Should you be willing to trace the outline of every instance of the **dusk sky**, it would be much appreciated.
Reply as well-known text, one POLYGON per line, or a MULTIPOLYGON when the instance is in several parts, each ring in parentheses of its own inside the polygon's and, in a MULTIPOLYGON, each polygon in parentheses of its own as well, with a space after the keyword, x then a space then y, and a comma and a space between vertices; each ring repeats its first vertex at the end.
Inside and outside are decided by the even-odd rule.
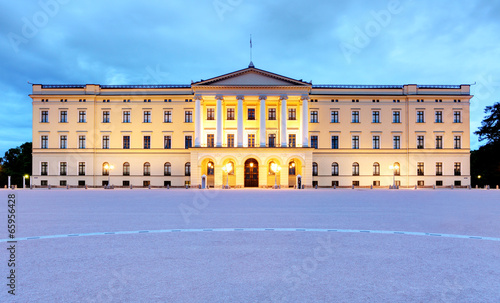
MULTIPOLYGON (((32 139, 31 85, 27 83, 51 84, 185 84, 246 68, 249 62, 249 36, 253 36, 253 62, 257 68, 318 84, 472 84, 471 119, 471 133, 477 129, 484 116, 484 107, 500 101, 500 1, 421 1, 411 0, 389 1, 289 1, 280 0, 134 1, 19 0, 2 2, 2 17, 0 21, 0 157, 9 149, 32 139)), ((474 135, 471 140, 472 150, 482 145, 474 135)))

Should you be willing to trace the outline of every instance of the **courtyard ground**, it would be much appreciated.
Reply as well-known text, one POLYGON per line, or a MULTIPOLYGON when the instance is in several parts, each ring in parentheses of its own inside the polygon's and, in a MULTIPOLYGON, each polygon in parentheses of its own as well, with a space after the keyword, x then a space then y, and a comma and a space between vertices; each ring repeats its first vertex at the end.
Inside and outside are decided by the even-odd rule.
POLYGON ((500 302, 500 190, 373 190, 365 189, 255 190, 113 189, 38 190, 1 190, 0 225, 0 275, 3 281, 0 294, 0 302, 500 302), (16 296, 8 295, 8 265, 7 195, 16 194, 16 296))

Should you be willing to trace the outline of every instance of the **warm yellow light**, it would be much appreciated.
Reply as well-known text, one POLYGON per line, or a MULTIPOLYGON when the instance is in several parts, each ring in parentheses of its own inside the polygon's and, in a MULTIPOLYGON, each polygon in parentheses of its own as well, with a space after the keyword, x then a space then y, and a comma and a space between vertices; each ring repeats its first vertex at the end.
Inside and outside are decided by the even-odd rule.
POLYGON ((253 167, 254 165, 254 163, 252 161, 250 164, 250 167, 253 167))
POLYGON ((388 167, 392 170, 395 169, 395 170, 399 169, 399 165, 391 165, 388 167))
POLYGON ((109 165, 107 164, 105 164, 104 167, 106 170, 109 169, 109 165))
POLYGON ((481 179, 481 175, 477 175, 479 176, 476 178, 481 179))
POLYGON ((279 166, 274 162, 272 162, 271 165, 271 170, 275 173, 281 170, 281 167, 279 166))
POLYGON ((29 175, 27 174, 23 176, 25 177, 23 178, 28 179, 29 177, 29 175))
POLYGON ((399 165, 395 165, 394 167, 396 170, 399 169, 399 165))
POLYGON ((293 161, 292 163, 292 167, 295 167, 295 163, 293 161))
POLYGON ((231 161, 230 163, 229 161, 226 165, 226 169, 229 174, 232 170, 233 169, 231 161))

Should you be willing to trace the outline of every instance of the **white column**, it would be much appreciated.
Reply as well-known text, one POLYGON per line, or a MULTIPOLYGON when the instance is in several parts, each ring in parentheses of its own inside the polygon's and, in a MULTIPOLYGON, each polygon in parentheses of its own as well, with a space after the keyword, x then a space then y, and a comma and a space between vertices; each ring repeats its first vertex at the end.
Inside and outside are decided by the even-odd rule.
POLYGON ((195 96, 195 142, 195 147, 200 147, 201 145, 202 131, 202 120, 203 114, 201 110, 201 96, 197 95, 198 96, 195 96))
POLYGON ((243 102, 244 96, 237 96, 238 103, 237 108, 237 147, 243 147, 244 125, 243 127, 243 102))
POLYGON ((223 137, 222 138, 223 134, 222 113, 222 102, 223 96, 221 95, 217 95, 216 98, 217 101, 216 106, 216 147, 222 147, 223 137))
POLYGON ((266 103, 267 96, 261 96, 259 97, 260 103, 260 131, 259 129, 260 137, 260 147, 265 147, 266 145, 266 106, 265 101, 266 103))
POLYGON ((281 139, 281 147, 287 147, 287 101, 288 97, 286 95, 280 97, 281 101, 281 125, 280 129, 281 139))
POLYGON ((302 99, 302 108, 301 112, 302 126, 302 147, 308 147, 309 145, 309 136, 308 132, 309 116, 308 108, 309 96, 302 96, 301 101, 302 99))

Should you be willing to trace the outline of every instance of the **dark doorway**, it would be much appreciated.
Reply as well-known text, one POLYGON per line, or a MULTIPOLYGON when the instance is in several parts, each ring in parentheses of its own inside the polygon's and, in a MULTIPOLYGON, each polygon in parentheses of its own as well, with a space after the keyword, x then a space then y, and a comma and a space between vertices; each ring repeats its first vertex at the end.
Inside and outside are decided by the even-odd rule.
POLYGON ((258 162, 254 159, 250 158, 252 159, 248 159, 245 163, 245 187, 258 187, 259 183, 258 176, 258 162))

